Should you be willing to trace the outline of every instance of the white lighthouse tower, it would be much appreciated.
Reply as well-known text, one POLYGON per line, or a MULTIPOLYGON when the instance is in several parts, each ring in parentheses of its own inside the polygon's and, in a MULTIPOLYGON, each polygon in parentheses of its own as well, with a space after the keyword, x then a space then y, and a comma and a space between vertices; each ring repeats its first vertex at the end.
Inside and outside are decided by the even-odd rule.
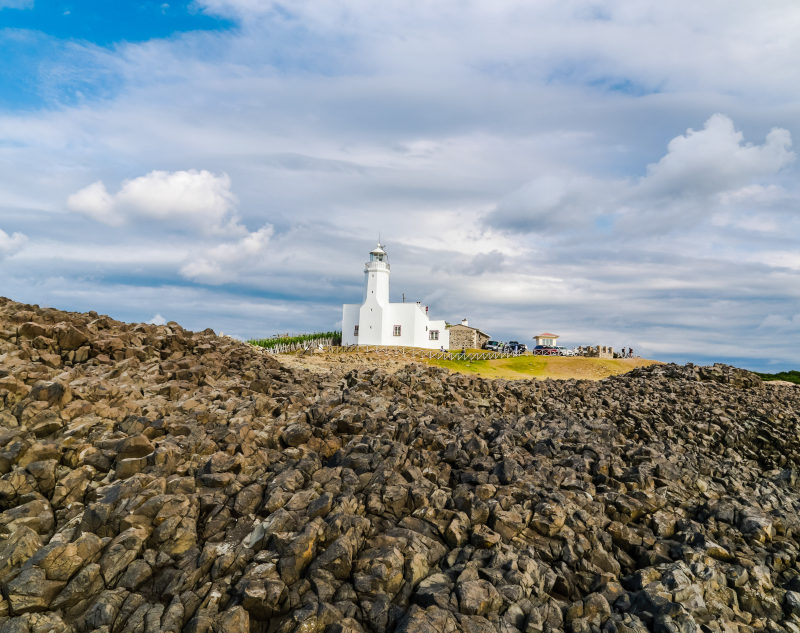
POLYGON ((364 269, 365 278, 362 304, 343 304, 342 345, 373 345, 418 347, 436 349, 449 347, 449 334, 444 321, 431 321, 428 317, 428 308, 419 302, 411 303, 390 303, 389 286, 390 266, 385 248, 379 243, 370 253, 364 269))
POLYGON ((380 243, 369 254, 369 261, 366 262, 364 271, 365 277, 365 286, 363 300, 366 302, 368 298, 373 297, 380 304, 389 304, 389 282, 390 266, 388 260, 388 255, 380 243))

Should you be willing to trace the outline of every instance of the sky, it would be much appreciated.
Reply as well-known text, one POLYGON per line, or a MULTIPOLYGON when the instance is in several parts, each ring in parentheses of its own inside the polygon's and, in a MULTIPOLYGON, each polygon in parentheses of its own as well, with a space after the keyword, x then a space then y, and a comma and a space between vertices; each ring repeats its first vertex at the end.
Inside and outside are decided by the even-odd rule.
POLYGON ((198 0, 171 2, 84 0, 0 0, 0 293, 15 300, 74 311, 95 310, 125 321, 167 322, 247 338, 339 328, 342 304, 361 301, 364 261, 380 235, 390 255, 392 300, 421 300, 434 318, 469 322, 495 338, 528 342, 539 332, 556 332, 564 345, 632 346, 638 355, 674 362, 724 362, 765 372, 800 368, 800 68, 800 5, 794 0, 728 1, 423 0, 198 0))

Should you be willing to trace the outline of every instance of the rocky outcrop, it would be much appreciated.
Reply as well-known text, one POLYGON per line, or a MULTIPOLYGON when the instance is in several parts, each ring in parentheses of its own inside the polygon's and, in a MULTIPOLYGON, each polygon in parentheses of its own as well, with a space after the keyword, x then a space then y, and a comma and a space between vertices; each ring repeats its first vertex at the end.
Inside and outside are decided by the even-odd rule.
POLYGON ((191 333, 178 326, 127 325, 93 313, 71 314, 1 300, 0 310, 0 632, 206 632, 333 633, 469 631, 515 633, 768 632, 800 633, 798 482, 800 389, 763 386, 753 374, 732 368, 657 365, 599 382, 511 382, 482 380, 413 364, 391 373, 368 367, 314 373, 291 370, 258 349, 208 331, 191 333))

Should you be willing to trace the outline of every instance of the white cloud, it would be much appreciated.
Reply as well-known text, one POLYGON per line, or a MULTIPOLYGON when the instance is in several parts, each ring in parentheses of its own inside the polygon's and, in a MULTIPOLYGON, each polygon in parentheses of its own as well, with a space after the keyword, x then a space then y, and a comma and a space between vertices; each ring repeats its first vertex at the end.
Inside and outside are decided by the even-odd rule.
POLYGON ((234 212, 236 198, 231 191, 231 181, 227 174, 216 175, 206 170, 173 171, 152 171, 144 176, 124 181, 116 194, 110 194, 102 181, 96 182, 70 196, 67 201, 68 208, 109 225, 116 226, 133 219, 149 219, 167 223, 181 228, 208 234, 243 231, 234 212))
POLYGON ((18 232, 14 232, 11 236, 0 228, 0 259, 18 252, 27 241, 27 236, 18 232))
POLYGON ((795 154, 791 151, 792 139, 788 130, 775 128, 768 133, 763 146, 743 142, 743 134, 735 128, 733 122, 729 117, 718 113, 708 118, 702 130, 696 131, 690 128, 685 134, 674 138, 669 142, 666 155, 656 163, 648 166, 646 175, 637 185, 635 195, 642 197, 708 195, 751 186, 754 180, 775 174, 795 159, 795 154))
POLYGON ((180 269, 181 275, 191 280, 214 284, 219 284, 236 279, 244 271, 259 263, 265 257, 273 232, 273 227, 267 225, 235 242, 219 244, 210 248, 204 252, 191 257, 180 269))
POLYGON ((69 196, 67 200, 67 207, 71 210, 81 213, 95 220, 111 226, 117 226, 123 223, 125 217, 116 207, 114 198, 108 192, 102 181, 97 181, 69 196))
MULTIPOLYGON (((617 221, 620 229, 629 233, 661 233, 675 229, 684 230, 688 224, 695 224, 715 216, 717 226, 734 225, 746 228, 755 222, 747 219, 723 220, 717 212, 724 206, 747 203, 765 203, 779 199, 782 189, 774 184, 760 184, 764 180, 774 177, 794 160, 791 135, 786 129, 771 129, 762 145, 747 143, 730 118, 716 113, 707 120, 702 130, 688 130, 686 134, 673 138, 668 144, 666 153, 658 162, 648 165, 646 174, 637 181, 608 179, 573 173, 546 173, 538 176, 502 199, 486 217, 488 224, 512 231, 538 232, 594 230, 597 222, 606 222, 609 228, 617 221)), ((768 217, 760 217, 758 223, 762 230, 775 224, 768 217)))
POLYGON ((151 319, 147 321, 148 324, 159 325, 165 325, 167 322, 165 318, 159 313, 156 313, 151 319))
POLYGON ((767 186, 757 185, 748 185, 740 188, 722 192, 719 196, 719 201, 724 205, 735 205, 752 204, 769 205, 787 198, 787 191, 782 187, 772 184, 767 186))

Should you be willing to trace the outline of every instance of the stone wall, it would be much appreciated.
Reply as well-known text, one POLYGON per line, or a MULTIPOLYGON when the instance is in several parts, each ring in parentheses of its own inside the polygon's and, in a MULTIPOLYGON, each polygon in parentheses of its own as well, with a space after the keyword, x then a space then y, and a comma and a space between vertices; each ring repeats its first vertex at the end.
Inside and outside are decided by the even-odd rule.
POLYGON ((609 346, 601 346, 583 346, 578 348, 580 355, 587 357, 607 359, 612 359, 614 356, 613 347, 609 346))
POLYGON ((489 336, 477 329, 459 324, 455 325, 449 327, 450 336, 449 349, 476 348, 481 348, 489 340, 489 336))

